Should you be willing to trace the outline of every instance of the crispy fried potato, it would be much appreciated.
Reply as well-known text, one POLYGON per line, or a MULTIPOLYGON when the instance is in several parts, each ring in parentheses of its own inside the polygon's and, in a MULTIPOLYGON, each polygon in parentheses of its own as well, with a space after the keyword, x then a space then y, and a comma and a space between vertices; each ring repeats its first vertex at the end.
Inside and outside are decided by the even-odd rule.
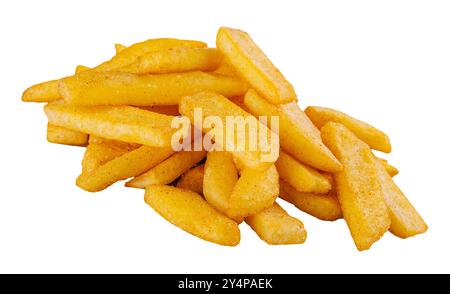
POLYGON ((334 178, 336 186, 337 194, 344 216, 358 250, 365 250, 370 248, 373 243, 380 239, 390 226, 390 217, 384 199, 380 183, 378 179, 377 162, 372 154, 369 146, 361 140, 343 125, 338 123, 328 122, 321 130, 324 143, 328 146, 340 161, 344 167, 342 171, 334 174, 334 178))
POLYGON ((118 149, 122 149, 126 151, 130 151, 138 148, 142 145, 140 144, 120 141, 108 139, 100 137, 94 135, 90 135, 89 138, 89 144, 100 144, 112 147, 118 149))
POLYGON ((288 103, 296 100, 296 94, 292 86, 272 63, 262 51, 254 42, 247 33, 240 30, 223 27, 218 30, 216 42, 217 47, 227 58, 237 72, 241 76, 267 100, 274 104, 288 103))
POLYGON ((385 133, 368 124, 339 111, 329 108, 310 106, 305 109, 306 114, 316 126, 320 129, 329 121, 340 123, 347 127, 351 131, 360 139, 369 145, 373 149, 388 153, 391 152, 391 146, 389 138, 385 133))
POLYGON ((145 188, 150 185, 168 184, 172 182, 203 159, 206 155, 206 151, 182 151, 174 154, 156 166, 149 170, 143 174, 127 182, 126 187, 141 188, 145 188))
POLYGON ((222 54, 216 48, 197 48, 177 47, 160 51, 152 52, 139 57, 137 61, 127 66, 120 69, 120 71, 141 75, 144 74, 153 74, 178 73, 192 71, 213 71, 218 67, 222 59, 222 54))
POLYGON ((279 178, 278 173, 274 165, 263 171, 260 171, 247 168, 242 171, 240 177, 236 183, 229 198, 228 215, 232 217, 232 219, 240 219, 257 213, 273 205, 275 200, 279 194, 279 178))
POLYGON ((55 101, 61 98, 58 90, 58 86, 59 80, 53 80, 37 84, 30 87, 25 90, 22 96, 22 101, 27 102, 50 102, 55 101))
POLYGON ((116 107, 106 106, 89 107, 66 105, 67 104, 58 105, 50 104, 44 107, 49 122, 56 125, 110 139, 141 144, 156 147, 171 146, 171 138, 176 130, 171 128, 171 122, 173 117, 148 111, 133 107, 125 106, 120 106, 116 107))
MULTIPOLYGON (((229 199, 235 185, 238 180, 238 172, 234 164, 231 153, 216 151, 210 151, 207 155, 207 159, 205 165, 205 173, 203 181, 203 193, 206 200, 215 208, 222 213, 227 214, 229 206, 229 199)), ((237 219, 238 223, 243 219, 237 219)))
POLYGON ((62 79, 59 85, 60 94, 67 103, 81 105, 127 105, 142 106, 165 105, 177 105, 183 96, 190 95, 203 91, 213 91, 228 97, 244 94, 248 87, 238 79, 215 74, 200 72, 193 72, 153 75, 138 75, 121 72, 108 72, 86 71, 75 76, 62 79))
POLYGON ((75 72, 76 74, 79 73, 90 70, 92 69, 86 66, 81 65, 77 65, 77 68, 76 66, 75 72))
POLYGON ((324 194, 331 190, 331 183, 329 179, 314 169, 299 162, 291 156, 280 149, 279 158, 275 164, 279 174, 280 178, 284 180, 296 189, 297 191, 313 193, 324 194))
POLYGON ((428 227, 420 215, 395 183, 383 164, 381 160, 376 160, 377 170, 385 203, 386 203, 389 212, 391 223, 390 228, 390 232, 401 238, 407 238, 427 231, 428 227))
POLYGON ((116 182, 122 180, 137 176, 152 168, 173 154, 171 147, 156 147, 142 146, 138 148, 121 154, 105 162, 93 169, 83 170, 82 174, 77 179, 76 184, 81 188, 87 191, 94 192, 100 191, 106 188, 116 182))
POLYGON ((203 164, 195 167, 184 173, 181 177, 176 186, 178 188, 184 189, 192 191, 201 195, 203 195, 203 188, 204 170, 204 166, 203 164))
POLYGON ((154 106, 142 106, 138 108, 158 113, 167 115, 176 116, 180 115, 178 108, 178 105, 165 105, 161 106, 158 105, 154 106))
POLYGON ((330 151, 323 143, 320 137, 320 132, 312 123, 296 103, 291 103, 275 106, 266 101, 262 98, 253 90, 249 90, 244 97, 244 102, 250 113, 256 116, 279 116, 279 134, 281 147, 295 158, 300 161, 308 165, 323 171, 332 172, 339 171, 342 167, 340 163, 330 151))
POLYGON ((193 192, 169 186, 159 185, 152 185, 146 188, 145 197, 145 202, 149 205, 159 214, 168 221, 185 231, 204 240, 222 245, 231 246, 236 246, 240 241, 240 232, 237 224, 218 212, 211 206, 199 195, 193 192))
POLYGON ((182 40, 166 38, 161 39, 151 39, 138 43, 137 43, 125 48, 119 52, 113 57, 109 60, 95 67, 95 70, 101 71, 105 71, 116 70, 120 68, 128 65, 137 61, 139 57, 149 53, 164 50, 171 48, 178 47, 185 47, 202 48, 207 46, 204 42, 188 40, 182 40))
POLYGON ((245 221, 258 235, 262 240, 271 245, 294 244, 300 244, 305 242, 307 235, 307 233, 302 222, 299 220, 291 216, 275 202, 271 207, 267 208, 260 212, 246 218, 245 221))
POLYGON ((218 74, 219 74, 232 77, 237 77, 238 75, 236 71, 230 63, 224 56, 222 59, 222 61, 219 66, 214 72, 218 74))
POLYGON ((47 126, 47 141, 53 143, 68 145, 77 146, 86 146, 88 142, 88 134, 57 126, 49 123, 47 126))
MULTIPOLYGON (((198 108, 202 109, 203 118, 211 116, 217 116, 221 121, 225 129, 226 122, 226 117, 241 117, 245 119, 252 116, 251 115, 226 98, 215 93, 207 92, 203 92, 192 96, 186 96, 181 99, 179 107, 180 113, 188 117, 191 122, 195 123, 194 118, 194 109, 198 108)), ((265 142, 259 141, 256 151, 251 151, 246 144, 242 150, 231 150, 225 146, 222 146, 224 149, 230 151, 241 165, 250 168, 263 170, 275 162, 278 156, 279 145, 277 136, 261 123, 256 120, 256 124, 258 131, 257 135, 265 136, 265 142)), ((248 132, 235 127, 234 139, 235 146, 237 146, 236 142, 239 137, 244 137, 246 142, 249 143, 248 132)), ((210 129, 203 124, 203 131, 207 133, 210 129)), ((223 140, 226 141, 226 137, 223 133, 223 140)), ((226 145, 231 142, 226 142, 222 145, 226 145)), ((217 144, 221 143, 216 141, 217 144)))
POLYGON ((280 198, 294 205, 299 209, 319 219, 326 221, 334 221, 338 219, 342 218, 342 211, 338 201, 333 190, 326 194, 320 194, 308 193, 300 192, 287 183, 280 179, 280 198))
POLYGON ((126 46, 118 43, 117 44, 116 42, 115 47, 116 54, 120 53, 122 51, 127 48, 126 46))
POLYGON ((399 170, 395 167, 389 164, 387 160, 379 158, 376 159, 383 165, 385 169, 389 174, 392 178, 393 177, 399 173, 399 170))

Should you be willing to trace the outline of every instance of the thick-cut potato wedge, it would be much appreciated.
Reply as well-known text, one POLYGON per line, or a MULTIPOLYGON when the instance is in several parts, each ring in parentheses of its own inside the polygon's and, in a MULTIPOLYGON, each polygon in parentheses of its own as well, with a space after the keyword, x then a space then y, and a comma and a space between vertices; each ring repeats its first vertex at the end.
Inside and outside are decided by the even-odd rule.
POLYGON ((223 57, 222 61, 219 66, 214 72, 218 74, 219 74, 232 77, 237 77, 238 75, 235 69, 225 57, 223 57))
POLYGON ((237 72, 241 76, 267 100, 274 104, 288 103, 296 100, 296 94, 293 87, 254 42, 247 33, 240 30, 223 27, 218 30, 216 42, 217 47, 227 58, 237 72))
POLYGON ((142 146, 138 148, 124 153, 89 171, 83 171, 81 175, 78 177, 76 182, 79 187, 87 191, 94 192, 100 191, 106 188, 116 182, 122 180, 137 176, 152 168, 173 154, 173 151, 171 147, 156 147, 142 146))
POLYGON ((342 211, 338 200, 333 192, 329 192, 328 194, 320 194, 308 193, 300 192, 287 183, 280 179, 280 198, 286 201, 291 203, 304 212, 309 214, 319 219, 326 221, 334 221, 338 219, 342 218, 342 211))
POLYGON ((95 67, 95 70, 102 71, 107 71, 116 70, 120 68, 128 65, 132 63, 136 62, 139 57, 149 53, 164 50, 171 48, 178 47, 185 47, 202 48, 207 46, 204 42, 188 40, 182 40, 166 38, 160 39, 151 39, 138 43, 137 43, 125 48, 119 52, 113 57, 109 60, 95 67))
POLYGON ((238 180, 238 172, 235 166, 231 152, 211 151, 207 155, 207 159, 205 165, 205 173, 203 181, 203 195, 208 202, 219 211, 225 214, 227 214, 229 206, 229 199, 235 185, 238 180))
POLYGON ((116 54, 120 53, 122 51, 127 48, 126 46, 118 43, 117 43, 113 46, 115 46, 115 50, 116 54))
POLYGON ((139 57, 137 61, 127 66, 120 69, 120 71, 138 74, 153 74, 176 73, 191 71, 212 71, 219 67, 223 55, 216 48, 197 48, 177 47, 165 50, 148 53, 139 57))
POLYGON ((125 106, 112 107, 110 106, 85 107, 81 106, 73 106, 64 104, 60 105, 50 104, 44 107, 49 123, 86 133, 92 134, 105 138, 157 147, 171 146, 171 137, 175 133, 176 129, 171 128, 171 122, 173 117, 148 111, 133 107, 125 106))
MULTIPOLYGON (((194 111, 197 107, 202 109, 203 118, 213 116, 219 117, 225 130, 227 117, 241 117, 245 119, 251 115, 226 98, 218 94, 209 92, 204 92, 191 96, 186 96, 181 99, 179 107, 179 112, 190 119, 191 123, 195 123, 194 118, 194 111)), ((259 140, 258 148, 254 151, 250 150, 247 145, 241 151, 237 150, 228 150, 226 146, 222 146, 225 150, 230 151, 241 165, 250 168, 263 170, 270 166, 278 157, 278 153, 279 147, 277 135, 272 132, 264 125, 257 120, 258 138, 260 133, 265 136, 265 143, 259 140)), ((247 144, 249 141, 248 132, 244 130, 243 134, 238 132, 240 128, 234 128, 235 133, 234 136, 235 143, 239 136, 243 135, 247 144)), ((207 133, 210 129, 203 125, 203 131, 207 133)), ((223 134, 224 141, 226 141, 226 135, 223 134)), ((221 144, 226 145, 226 143, 221 144)))
POLYGON ((22 101, 27 102, 50 102, 55 101, 61 98, 58 88, 59 80, 53 80, 37 84, 30 87, 25 90, 22 96, 22 101))
POLYGON ((178 105, 157 105, 153 106, 140 106, 139 108, 150 111, 158 113, 167 115, 176 116, 180 115, 178 108, 178 105))
POLYGON ((238 79, 216 74, 200 72, 194 72, 178 73, 155 75, 138 75, 121 72, 109 72, 87 71, 79 74, 75 76, 62 79, 59 85, 60 94, 66 102, 72 104, 92 106, 93 105, 127 105, 142 106, 165 105, 177 105, 183 96, 195 94, 202 91, 213 91, 228 97, 244 94, 247 89, 246 85, 238 79))
POLYGON ((141 188, 145 188, 150 185, 168 184, 172 182, 203 159, 206 155, 206 151, 182 151, 174 154, 156 166, 149 170, 143 174, 127 182, 126 187, 141 188))
POLYGON ((233 221, 221 214, 211 206, 199 195, 191 191, 163 185, 152 185, 146 188, 145 197, 145 202, 149 205, 159 214, 168 221, 185 231, 204 240, 222 245, 231 246, 236 246, 240 241, 240 231, 237 224, 233 221))
POLYGON ((329 179, 325 176, 314 169, 301 163, 288 154, 281 150, 280 151, 279 158, 275 164, 279 174, 280 178, 287 182, 298 191, 305 192, 323 194, 328 193, 331 189, 331 183, 329 179))
POLYGON ((238 220, 257 213, 271 206, 279 194, 279 177, 275 166, 273 165, 264 171, 260 171, 247 168, 242 171, 240 177, 236 183, 230 196, 229 199, 228 215, 233 219, 238 219, 238 220))
POLYGON ((180 179, 177 183, 176 187, 192 191, 201 195, 203 195, 203 189, 204 169, 204 165, 198 165, 183 174, 180 179))
POLYGON ((49 123, 47 126, 47 141, 53 143, 68 145, 77 146, 86 146, 88 142, 88 134, 76 131, 62 127, 57 126, 49 123))
POLYGON ((317 169, 329 172, 335 172, 341 170, 342 166, 332 153, 323 143, 320 136, 320 132, 309 119, 296 103, 282 104, 278 106, 272 105, 261 97, 253 90, 249 90, 244 98, 244 102, 249 112, 256 116, 279 116, 279 134, 281 147, 295 158, 304 163, 317 169))
POLYGON ((385 203, 380 183, 378 179, 377 162, 371 151, 370 147, 340 123, 328 122, 321 130, 324 142, 341 162, 343 166, 343 171, 333 174, 336 186, 337 194, 344 216, 358 250, 365 250, 370 248, 372 244, 382 237, 385 232, 389 229, 391 223, 387 207, 385 203))
POLYGON ((360 139, 369 145, 373 149, 388 153, 391 152, 391 146, 389 138, 385 133, 368 124, 339 111, 329 108, 313 106, 310 106, 305 109, 306 114, 316 126, 320 129, 329 121, 340 123, 345 126, 351 131, 360 139))
POLYGON ((391 224, 389 229, 391 233, 401 238, 407 238, 427 231, 428 227, 420 215, 395 183, 381 161, 377 160, 376 164, 377 166, 378 177, 380 181, 385 203, 386 203, 390 216, 391 224))
POLYGON ((86 66, 81 65, 77 65, 76 70, 75 68, 75 72, 76 74, 86 71, 90 70, 92 69, 86 66))
POLYGON ((388 161, 384 159, 378 158, 377 158, 379 162, 383 165, 385 169, 391 177, 393 177, 399 173, 399 170, 395 167, 388 163, 388 161))
POLYGON ((307 233, 302 222, 299 220, 291 216, 280 206, 275 202, 271 207, 267 208, 260 212, 246 218, 245 221, 258 235, 265 242, 272 245, 295 244, 300 244, 305 242, 307 235, 307 233))

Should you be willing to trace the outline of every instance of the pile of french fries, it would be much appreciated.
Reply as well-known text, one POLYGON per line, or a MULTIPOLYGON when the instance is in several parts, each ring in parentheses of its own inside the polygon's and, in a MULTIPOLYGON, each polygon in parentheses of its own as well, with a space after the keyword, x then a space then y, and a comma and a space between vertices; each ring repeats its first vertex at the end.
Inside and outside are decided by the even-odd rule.
MULTIPOLYGON (((402 239, 427 231, 427 225, 392 179, 399 171, 386 161, 375 156, 372 150, 390 153, 391 147, 388 136, 374 127, 339 111, 328 108, 310 106, 303 111, 298 105, 294 88, 246 33, 240 30, 223 27, 217 33, 216 48, 209 48, 201 41, 170 39, 152 39, 129 46, 116 45, 116 54, 109 60, 93 68, 77 65, 75 75, 34 85, 23 92, 22 101, 47 103, 44 108, 48 120, 47 141, 54 143, 86 147, 82 163, 82 170, 75 184, 89 192, 98 192, 118 181, 130 179, 124 186, 145 189, 145 202, 164 218, 185 231, 202 239, 222 245, 235 246, 240 242, 239 224, 245 221, 267 244, 299 244, 305 242, 307 234, 302 222, 285 211, 276 200, 280 198, 320 220, 333 221, 344 218, 358 250, 367 250, 388 231, 402 239), (279 128, 275 129, 270 123, 258 123, 258 130, 277 140, 271 151, 276 151, 276 156, 264 157, 267 150, 174 150, 171 144, 176 131, 171 124, 176 117, 186 117, 193 121, 195 109, 201 109, 204 115, 215 116, 224 121, 228 116, 257 117, 278 117, 279 128)), ((195 126, 191 129, 199 128, 205 134, 215 126, 195 126)), ((238 140, 244 135, 237 131, 232 140, 238 140)))

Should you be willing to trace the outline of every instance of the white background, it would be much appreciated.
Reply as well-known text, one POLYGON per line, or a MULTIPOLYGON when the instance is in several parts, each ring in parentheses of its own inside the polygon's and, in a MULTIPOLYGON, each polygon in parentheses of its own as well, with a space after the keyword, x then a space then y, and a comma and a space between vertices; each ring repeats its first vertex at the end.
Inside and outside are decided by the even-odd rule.
POLYGON ((450 199, 449 178, 450 20, 449 1, 307 1, 132 1, 2 1, 0 5, 1 126, 0 203, 0 272, 29 273, 41 272, 86 273, 347 273, 449 272, 450 253, 449 220, 450 199), (113 43, 118 42, 128 45, 148 38, 165 37, 200 39, 214 47, 216 31, 221 25, 246 29, 295 87, 301 106, 316 105, 335 107, 375 125, 390 135, 394 151, 386 157, 401 170, 396 181, 426 220, 430 228, 426 234, 405 240, 398 239, 388 233, 368 251, 360 253, 356 250, 344 221, 322 222, 287 205, 288 210, 303 221, 308 231, 306 244, 293 246, 269 246, 262 242, 245 224, 241 225, 242 241, 236 248, 221 247, 195 238, 166 222, 143 202, 143 191, 124 188, 121 182, 100 193, 91 194, 76 187, 74 183, 79 172, 83 149, 46 143, 46 119, 41 105, 20 103, 21 92, 31 84, 71 74, 77 64, 93 66, 113 56, 113 43))

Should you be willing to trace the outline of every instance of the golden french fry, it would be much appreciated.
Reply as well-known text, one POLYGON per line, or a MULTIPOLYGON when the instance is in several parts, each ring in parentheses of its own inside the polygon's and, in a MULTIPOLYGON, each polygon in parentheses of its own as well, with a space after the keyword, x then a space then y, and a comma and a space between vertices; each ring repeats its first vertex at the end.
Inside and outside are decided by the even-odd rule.
POLYGON ((217 47, 227 58, 237 72, 241 76, 266 99, 272 103, 277 104, 286 103, 296 101, 296 94, 292 86, 272 63, 262 51, 254 42, 247 33, 240 30, 222 27, 218 32, 216 41, 217 47))
POLYGON ((316 126, 320 129, 329 121, 340 123, 345 126, 351 131, 360 139, 369 145, 373 149, 388 153, 391 152, 391 146, 389 138, 385 133, 368 124, 339 111, 329 108, 310 106, 305 109, 306 114, 316 126))
POLYGON ((329 179, 314 169, 301 163, 288 154, 281 150, 280 151, 279 157, 275 165, 281 178, 292 186, 298 191, 302 192, 306 192, 322 194, 326 193, 331 190, 331 183, 329 179))
POLYGON ((391 223, 390 228, 390 232, 401 238, 407 238, 427 231, 428 227, 420 215, 395 183, 383 164, 381 160, 376 160, 377 170, 385 203, 386 203, 389 212, 391 223))
POLYGON ((47 126, 47 141, 53 143, 68 145, 79 146, 86 146, 88 142, 88 134, 76 131, 62 127, 57 126, 49 123, 47 126))
POLYGON ((334 174, 334 178, 336 186, 337 194, 344 216, 358 250, 365 250, 370 248, 373 243, 380 239, 390 226, 390 217, 384 199, 380 183, 378 179, 377 162, 372 154, 369 146, 362 141, 342 124, 332 122, 328 122, 321 130, 324 143, 329 147, 343 165, 343 170, 334 174))
POLYGON ((395 167, 388 163, 388 161, 384 159, 378 158, 377 158, 378 160, 384 167, 391 177, 393 177, 399 173, 399 170, 395 167))
POLYGON ((240 177, 236 183, 229 198, 228 214, 233 219, 238 219, 238 220, 257 213, 273 205, 275 200, 279 194, 279 177, 275 166, 273 165, 263 171, 255 170, 247 168, 242 171, 240 177))
POLYGON ((145 197, 145 202, 149 205, 159 214, 168 221, 185 231, 204 240, 222 245, 231 246, 236 246, 240 241, 240 232, 237 224, 218 212, 212 207, 198 194, 190 191, 169 186, 159 185, 151 185, 146 188, 145 197))
POLYGON ((170 157, 165 160, 143 174, 127 182, 126 187, 141 188, 145 188, 150 185, 168 184, 172 182, 203 159, 206 155, 206 151, 182 151, 174 154, 170 157))
POLYGON ((125 106, 121 106, 115 107, 107 106, 87 107, 62 104, 62 105, 49 104, 44 107, 49 123, 86 133, 92 134, 105 138, 157 147, 171 146, 171 138, 176 130, 171 128, 171 122, 173 117, 148 111, 133 107, 125 106))
POLYGON ((137 176, 152 168, 173 154, 173 151, 171 147, 157 147, 141 146, 139 148, 125 152, 114 157, 98 166, 93 169, 83 170, 82 174, 77 179, 77 185, 84 190, 92 192, 97 192, 106 188, 116 182, 122 180, 137 176))
MULTIPOLYGON (((228 127, 226 122, 228 117, 236 118, 238 117, 242 118, 244 128, 233 127, 234 134, 231 134, 233 138, 235 147, 238 147, 238 138, 245 139, 241 141, 242 145, 242 149, 234 148, 228 148, 224 145, 231 143, 226 139, 227 135, 223 134, 223 139, 226 143, 222 142, 222 146, 226 151, 230 151, 241 165, 250 168, 263 170, 270 166, 278 157, 278 153, 279 147, 277 135, 272 132, 264 125, 238 106, 226 98, 218 94, 209 92, 204 92, 191 96, 186 96, 181 99, 179 107, 180 113, 189 118, 192 123, 196 123, 194 119, 194 109, 202 109, 202 122, 205 117, 217 117, 220 121, 224 130, 228 127), (245 123, 248 119, 252 119, 257 129, 257 135, 266 138, 263 140, 259 140, 255 147, 255 151, 250 150, 249 145, 249 137, 246 130, 245 123)), ((220 129, 217 125, 211 128, 203 124, 202 126, 203 132, 208 132, 215 129, 220 129)))
POLYGON ((82 72, 87 71, 92 69, 86 66, 81 65, 77 65, 75 72, 76 74, 82 72))
POLYGON ((37 84, 30 87, 25 90, 22 96, 22 101, 27 102, 50 102, 55 101, 61 98, 58 89, 59 80, 53 80, 37 84))
POLYGON ((105 71, 116 70, 137 61, 140 56, 153 52, 164 50, 171 48, 178 47, 187 47, 202 48, 207 46, 204 42, 188 40, 182 40, 166 38, 161 39, 151 39, 138 43, 137 43, 125 48, 119 52, 113 57, 109 60, 95 67, 95 70, 101 71, 105 71))
POLYGON ((333 221, 342 218, 342 211, 339 203, 334 193, 334 191, 327 194, 320 194, 308 193, 300 192, 287 183, 280 179, 280 193, 279 197, 286 201, 291 203, 301 210, 319 219, 326 221, 333 221))
POLYGON ((108 139, 100 137, 94 135, 90 135, 89 138, 89 144, 99 144, 111 147, 112 148, 120 149, 126 151, 130 151, 138 148, 142 145, 140 144, 120 141, 108 139))
POLYGON ((204 166, 203 164, 195 167, 184 173, 181 177, 176 186, 178 188, 184 189, 192 191, 201 195, 203 195, 203 186, 204 170, 204 166))
POLYGON ((219 66, 216 70, 214 70, 215 73, 227 76, 233 77, 237 77, 238 75, 236 71, 230 63, 224 56, 222 59, 222 61, 219 66))
POLYGON ((116 54, 120 53, 122 51, 127 48, 127 47, 121 44, 117 43, 116 42, 115 47, 116 54))
POLYGON ((127 105, 142 106, 165 105, 177 105, 183 96, 195 94, 202 91, 213 91, 228 97, 244 94, 248 87, 238 79, 210 73, 196 72, 177 73, 156 75, 138 75, 121 72, 108 72, 89 71, 78 74, 75 76, 62 79, 59 85, 60 94, 67 103, 81 105, 127 105))
POLYGON ((207 155, 207 159, 205 165, 205 171, 203 183, 203 193, 206 200, 215 208, 222 213, 227 214, 229 206, 229 199, 233 189, 238 179, 238 172, 234 164, 231 153, 216 151, 210 151, 207 155))
POLYGON ((141 75, 144 74, 153 74, 176 73, 191 71, 212 71, 218 67, 222 59, 222 54, 216 48, 197 48, 178 47, 165 50, 148 53, 139 57, 137 61, 127 66, 120 69, 120 71, 141 75))
POLYGON ((307 235, 307 233, 302 222, 299 220, 291 216, 275 202, 273 205, 260 212, 246 218, 245 221, 258 235, 262 240, 271 245, 294 244, 300 244, 305 242, 307 235))
POLYGON ((256 116, 279 116, 279 134, 281 147, 295 158, 300 161, 308 165, 323 171, 332 172, 338 171, 343 167, 331 152, 323 143, 320 137, 320 131, 316 128, 305 114, 296 103, 282 104, 278 106, 272 105, 261 97, 253 90, 249 90, 244 97, 244 102, 249 112, 256 116))

